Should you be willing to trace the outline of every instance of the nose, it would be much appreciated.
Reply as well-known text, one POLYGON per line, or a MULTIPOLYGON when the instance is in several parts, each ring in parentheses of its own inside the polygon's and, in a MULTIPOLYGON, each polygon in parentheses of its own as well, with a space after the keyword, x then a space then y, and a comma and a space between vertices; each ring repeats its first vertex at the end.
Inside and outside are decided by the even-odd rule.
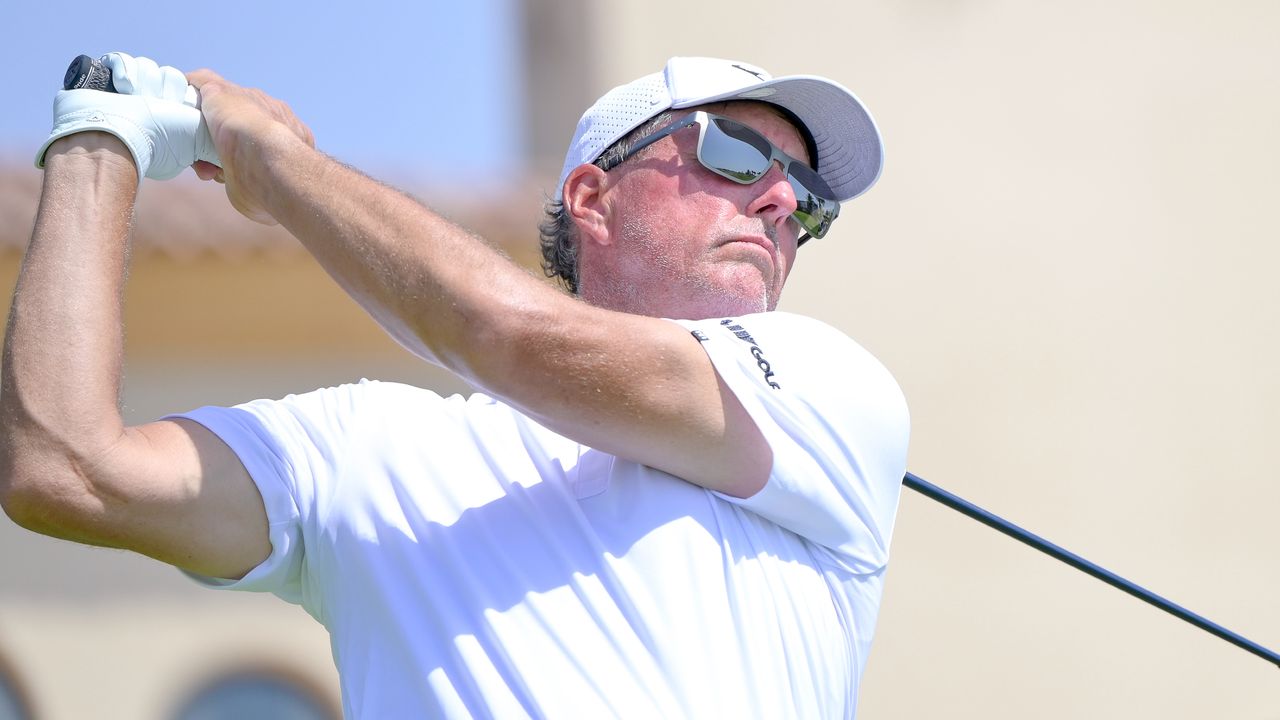
POLYGON ((745 210, 748 216, 760 218, 777 230, 783 230, 788 220, 797 208, 797 199, 789 180, 780 163, 774 162, 767 173, 761 179, 749 186, 753 195, 745 210))

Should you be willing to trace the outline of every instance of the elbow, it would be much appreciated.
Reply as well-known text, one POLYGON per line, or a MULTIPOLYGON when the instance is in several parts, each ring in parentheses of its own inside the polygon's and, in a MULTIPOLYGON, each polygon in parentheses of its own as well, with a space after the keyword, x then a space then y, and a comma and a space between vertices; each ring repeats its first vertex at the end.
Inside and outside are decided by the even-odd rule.
POLYGON ((103 424, 101 433, 85 432, 83 426, 69 430, 52 423, 42 423, 38 416, 6 407, 0 410, 0 491, 0 508, 16 524, 34 532, 69 539, 76 539, 110 499, 94 478, 100 475, 101 463, 96 461, 111 451, 110 425, 103 424))
POLYGON ((0 507, 13 523, 32 532, 57 538, 86 542, 83 527, 77 525, 72 506, 34 480, 21 483, 14 482, 12 476, 0 480, 0 507))
POLYGON ((23 486, 14 470, 11 449, 7 443, 0 442, 0 509, 12 520, 17 524, 25 526, 22 520, 24 513, 22 490, 23 486))
POLYGON ((0 508, 17 525, 33 532, 58 537, 68 537, 67 529, 71 503, 70 498, 74 497, 71 485, 55 481, 48 464, 36 461, 16 459, 11 448, 5 447, 0 453, 0 508))
POLYGON ((0 509, 16 524, 27 529, 39 532, 41 511, 39 509, 43 503, 38 496, 39 483, 30 471, 25 471, 15 459, 15 454, 10 446, 5 443, 0 452, 0 509))
POLYGON ((42 525, 40 521, 40 514, 37 510, 39 504, 30 492, 31 484, 23 481, 7 465, 0 474, 0 509, 16 524, 27 529, 39 532, 42 525))

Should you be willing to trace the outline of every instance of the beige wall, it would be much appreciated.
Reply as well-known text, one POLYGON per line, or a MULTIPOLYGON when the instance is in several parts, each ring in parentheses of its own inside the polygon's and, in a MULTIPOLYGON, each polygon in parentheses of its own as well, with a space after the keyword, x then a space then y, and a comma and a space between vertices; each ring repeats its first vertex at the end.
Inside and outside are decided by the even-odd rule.
MULTIPOLYGON (((879 186, 847 208, 832 234, 804 249, 783 308, 828 319, 864 343, 894 370, 912 405, 912 471, 1276 650, 1280 644, 1280 314, 1280 4, 1254 1, 1207 3, 1138 1, 1054 3, 977 0, 776 4, 753 1, 611 3, 601 12, 600 87, 657 69, 669 54, 701 54, 750 60, 777 74, 816 73, 839 79, 871 106, 887 142, 887 166, 879 186)), ((1275 667, 908 491, 902 505, 880 628, 865 680, 861 718, 1280 717, 1280 677, 1275 667)))

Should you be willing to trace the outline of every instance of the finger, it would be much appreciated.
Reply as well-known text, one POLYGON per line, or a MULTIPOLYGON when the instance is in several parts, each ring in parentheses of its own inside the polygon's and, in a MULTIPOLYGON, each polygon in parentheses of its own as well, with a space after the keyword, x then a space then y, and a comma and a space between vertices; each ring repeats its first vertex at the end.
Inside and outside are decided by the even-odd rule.
POLYGON ((132 85, 129 91, 122 90, 117 82, 117 89, 121 92, 126 92, 151 96, 162 96, 163 88, 162 82, 163 78, 163 72, 160 66, 154 60, 144 57, 135 57, 133 65, 133 76, 125 78, 126 82, 132 85))
POLYGON ((200 69, 186 73, 188 83, 203 91, 205 85, 214 85, 226 82, 218 73, 208 69, 200 69))
POLYGON ((215 180, 220 173, 220 168, 206 161, 198 160, 191 166, 200 180, 208 181, 215 180))
POLYGON ((184 73, 171 66, 164 66, 159 69, 161 76, 161 97, 168 100, 183 102, 187 99, 188 84, 184 73))
POLYGON ((119 94, 133 94, 135 90, 135 79, 138 73, 138 68, 136 60, 133 56, 120 52, 110 52, 100 58, 103 63, 112 71, 112 83, 119 94))

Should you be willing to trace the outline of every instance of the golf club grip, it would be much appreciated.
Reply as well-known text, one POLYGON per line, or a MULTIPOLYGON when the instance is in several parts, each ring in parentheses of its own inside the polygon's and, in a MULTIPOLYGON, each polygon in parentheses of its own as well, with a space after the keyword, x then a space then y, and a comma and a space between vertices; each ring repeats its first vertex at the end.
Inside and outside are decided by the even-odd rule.
POLYGON ((63 90, 84 89, 96 90, 108 92, 117 92, 113 84, 111 69, 99 60, 85 55, 79 55, 70 64, 64 76, 63 90))

